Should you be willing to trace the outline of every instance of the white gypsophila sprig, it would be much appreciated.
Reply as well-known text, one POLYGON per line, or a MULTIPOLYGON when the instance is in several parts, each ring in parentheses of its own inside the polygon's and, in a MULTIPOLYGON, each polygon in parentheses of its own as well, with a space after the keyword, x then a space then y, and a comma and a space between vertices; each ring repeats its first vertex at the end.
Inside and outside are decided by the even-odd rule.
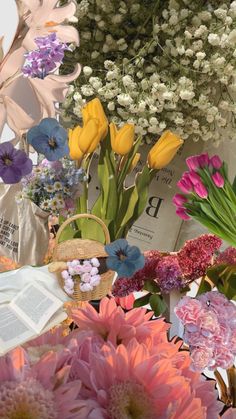
MULTIPOLYGON (((221 4, 215 0, 206 0, 205 2, 168 0, 164 1, 152 0, 130 0, 124 1, 106 0, 87 0, 87 13, 79 20, 81 43, 78 56, 84 67, 83 72, 78 82, 75 82, 63 106, 62 116, 78 123, 83 105, 94 97, 99 97, 103 104, 108 117, 119 125, 126 121, 136 125, 136 132, 144 136, 147 141, 155 139, 167 128, 173 130, 184 139, 214 141, 216 145, 222 138, 236 139, 235 121, 236 67, 236 2, 227 0, 221 4)), ((79 6, 84 2, 78 2, 79 6)))

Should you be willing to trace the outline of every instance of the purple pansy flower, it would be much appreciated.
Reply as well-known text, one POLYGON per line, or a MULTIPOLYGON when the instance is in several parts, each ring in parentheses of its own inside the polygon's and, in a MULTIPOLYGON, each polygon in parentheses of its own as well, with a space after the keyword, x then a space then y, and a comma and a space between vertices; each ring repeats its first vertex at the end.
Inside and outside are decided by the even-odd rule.
POLYGON ((19 150, 15 149, 11 142, 5 142, 0 145, 0 176, 5 184, 14 184, 19 182, 23 176, 28 175, 32 170, 32 161, 28 157, 24 151, 19 150))

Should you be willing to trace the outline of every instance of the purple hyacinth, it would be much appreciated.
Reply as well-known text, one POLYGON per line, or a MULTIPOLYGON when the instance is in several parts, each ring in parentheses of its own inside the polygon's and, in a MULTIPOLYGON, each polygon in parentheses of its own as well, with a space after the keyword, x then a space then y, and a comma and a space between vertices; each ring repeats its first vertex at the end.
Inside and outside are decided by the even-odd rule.
POLYGON ((14 184, 19 182, 23 176, 28 175, 32 170, 32 161, 28 157, 24 151, 18 150, 14 148, 11 142, 5 142, 0 145, 0 176, 5 184, 14 184))
POLYGON ((22 71, 25 77, 38 78, 44 79, 49 73, 57 68, 61 64, 64 57, 64 51, 70 49, 65 43, 61 43, 57 38, 55 32, 47 36, 35 38, 35 42, 38 48, 25 54, 26 60, 24 65, 22 71))

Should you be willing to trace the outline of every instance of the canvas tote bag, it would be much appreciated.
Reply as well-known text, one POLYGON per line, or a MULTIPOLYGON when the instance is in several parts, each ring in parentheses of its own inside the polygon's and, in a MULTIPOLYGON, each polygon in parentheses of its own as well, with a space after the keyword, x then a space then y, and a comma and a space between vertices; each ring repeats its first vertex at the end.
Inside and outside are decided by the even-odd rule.
POLYGON ((49 235, 48 220, 49 214, 41 209, 28 199, 24 199, 19 203, 17 203, 15 198, 17 193, 21 190, 21 184, 11 185, 0 184, 0 256, 6 256, 21 265, 42 265, 44 257, 47 251, 49 239, 49 235))

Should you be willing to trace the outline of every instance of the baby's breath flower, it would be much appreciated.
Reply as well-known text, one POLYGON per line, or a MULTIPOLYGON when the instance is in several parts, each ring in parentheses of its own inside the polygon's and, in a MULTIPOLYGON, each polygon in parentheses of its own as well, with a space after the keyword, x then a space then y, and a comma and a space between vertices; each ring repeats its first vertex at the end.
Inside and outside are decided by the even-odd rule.
POLYGON ((156 7, 156 0, 109 0, 83 0, 79 2, 80 12, 77 13, 81 42, 79 50, 73 51, 74 60, 80 62, 84 65, 80 81, 74 83, 63 105, 62 116, 65 120, 74 113, 74 123, 78 124, 82 106, 94 96, 99 97, 109 119, 115 121, 119 126, 130 121, 136 125, 136 133, 146 136, 145 141, 153 140, 167 128, 172 129, 183 138, 195 141, 212 139, 215 143, 224 138, 232 139, 236 136, 234 132, 236 109, 229 95, 236 91, 236 1, 225 0, 221 5, 215 0, 207 0, 203 2, 188 0, 167 0, 156 7), (150 122, 152 117, 156 118, 159 123, 150 122), (82 8, 87 11, 81 16, 82 8), (222 100, 228 104, 221 105, 222 100), (210 110, 215 107, 216 113, 210 110))

